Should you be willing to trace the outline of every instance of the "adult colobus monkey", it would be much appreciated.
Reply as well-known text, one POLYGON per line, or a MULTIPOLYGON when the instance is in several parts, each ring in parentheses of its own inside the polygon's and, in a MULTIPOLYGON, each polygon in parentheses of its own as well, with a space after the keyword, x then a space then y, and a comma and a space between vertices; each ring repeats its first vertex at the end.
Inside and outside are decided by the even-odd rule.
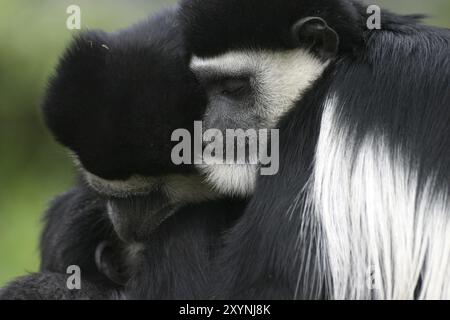
MULTIPOLYGON (((194 54, 191 67, 208 92, 209 102, 205 118, 205 127, 225 128, 280 127, 280 170, 278 175, 258 178, 254 195, 243 218, 231 232, 217 272, 221 277, 215 294, 220 297, 245 298, 417 299, 450 298, 450 31, 421 25, 416 17, 383 13, 381 30, 367 30, 366 7, 359 2, 350 0, 183 0, 182 7, 186 40, 194 54)), ((223 191, 242 190, 242 186, 253 187, 248 181, 250 174, 240 179, 228 179, 223 173, 233 173, 233 165, 224 169, 208 165, 204 170, 223 191)), ((257 172, 249 166, 248 171, 257 172)))

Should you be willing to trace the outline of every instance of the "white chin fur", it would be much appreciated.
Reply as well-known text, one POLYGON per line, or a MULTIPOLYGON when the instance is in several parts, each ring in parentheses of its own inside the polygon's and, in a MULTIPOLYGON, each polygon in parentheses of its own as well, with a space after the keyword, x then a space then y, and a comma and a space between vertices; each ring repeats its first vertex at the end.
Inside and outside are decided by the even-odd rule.
POLYGON ((252 195, 255 187, 258 170, 258 166, 249 164, 217 164, 213 165, 197 165, 198 168, 206 177, 207 182, 218 192, 225 195, 244 196, 248 196, 252 195))

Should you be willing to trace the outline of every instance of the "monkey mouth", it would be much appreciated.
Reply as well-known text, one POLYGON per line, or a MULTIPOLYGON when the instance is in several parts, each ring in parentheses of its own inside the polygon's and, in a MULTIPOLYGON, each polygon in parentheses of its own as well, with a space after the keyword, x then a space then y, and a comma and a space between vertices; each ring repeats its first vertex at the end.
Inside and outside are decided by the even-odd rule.
POLYGON ((122 240, 129 243, 144 242, 149 238, 162 223, 173 215, 178 210, 179 206, 169 202, 168 198, 161 194, 157 193, 144 196, 135 196, 124 198, 110 198, 107 203, 108 213, 113 224, 115 230, 122 240))

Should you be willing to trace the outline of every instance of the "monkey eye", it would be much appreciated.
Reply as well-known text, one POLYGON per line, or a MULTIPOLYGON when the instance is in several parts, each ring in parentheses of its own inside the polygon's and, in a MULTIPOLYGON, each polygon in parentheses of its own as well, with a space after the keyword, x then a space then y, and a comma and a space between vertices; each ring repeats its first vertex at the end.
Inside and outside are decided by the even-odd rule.
POLYGON ((221 94, 227 96, 238 96, 249 92, 250 88, 250 82, 248 78, 227 78, 221 80, 220 83, 221 94))

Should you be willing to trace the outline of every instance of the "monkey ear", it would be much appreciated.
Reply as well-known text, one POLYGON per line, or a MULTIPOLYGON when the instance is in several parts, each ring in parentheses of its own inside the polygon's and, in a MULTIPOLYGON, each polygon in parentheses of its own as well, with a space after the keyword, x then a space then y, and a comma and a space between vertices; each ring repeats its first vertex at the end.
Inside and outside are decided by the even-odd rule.
POLYGON ((309 17, 302 19, 295 23, 292 28, 292 38, 296 46, 308 46, 315 52, 325 59, 329 59, 333 57, 337 54, 339 46, 339 36, 335 30, 330 27, 325 20, 319 17, 309 17))
POLYGON ((120 257, 119 253, 114 251, 114 244, 107 241, 102 241, 97 247, 95 253, 95 261, 98 271, 101 273, 114 283, 118 285, 125 285, 127 281, 127 276, 123 271, 123 267, 118 260, 120 257))

